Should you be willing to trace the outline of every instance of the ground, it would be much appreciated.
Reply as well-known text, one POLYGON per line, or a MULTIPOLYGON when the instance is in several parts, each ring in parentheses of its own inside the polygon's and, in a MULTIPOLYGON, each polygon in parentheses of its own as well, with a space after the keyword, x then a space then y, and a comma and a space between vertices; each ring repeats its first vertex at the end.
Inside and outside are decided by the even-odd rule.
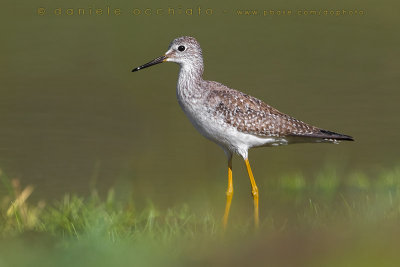
POLYGON ((0 266, 233 266, 242 266, 252 264, 256 266, 398 266, 400 259, 398 252, 400 227, 400 167, 396 166, 372 176, 368 176, 359 171, 339 175, 333 167, 323 171, 310 180, 300 174, 287 174, 273 181, 261 193, 264 212, 261 217, 261 226, 258 232, 254 230, 251 216, 232 216, 226 233, 222 228, 219 209, 197 214, 186 204, 161 210, 150 203, 144 207, 136 207, 131 199, 119 200, 113 188, 103 197, 94 189, 89 196, 83 197, 67 194, 61 199, 49 203, 30 201, 30 195, 36 193, 30 185, 23 185, 17 180, 9 179, 3 172, 1 180, 8 193, 0 197, 0 266))

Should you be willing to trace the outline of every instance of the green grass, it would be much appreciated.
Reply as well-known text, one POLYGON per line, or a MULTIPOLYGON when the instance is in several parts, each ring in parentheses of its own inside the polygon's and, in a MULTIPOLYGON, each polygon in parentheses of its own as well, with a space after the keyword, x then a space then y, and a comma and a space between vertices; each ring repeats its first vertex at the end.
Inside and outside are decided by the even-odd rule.
POLYGON ((342 175, 336 168, 328 167, 312 179, 299 173, 289 174, 268 182, 261 192, 262 213, 260 230, 256 233, 248 216, 232 216, 227 232, 223 232, 219 215, 213 211, 199 214, 190 210, 187 204, 162 210, 150 204, 145 207, 137 207, 131 198, 121 200, 115 197, 119 194, 111 188, 105 197, 100 197, 94 189, 87 198, 68 194, 53 203, 31 202, 29 196, 35 192, 32 186, 20 186, 20 181, 10 179, 2 172, 0 177, 1 185, 7 193, 0 196, 0 266, 247 266, 251 264, 262 266, 400 266, 399 246, 400 220, 400 166, 370 176, 358 171, 342 175))

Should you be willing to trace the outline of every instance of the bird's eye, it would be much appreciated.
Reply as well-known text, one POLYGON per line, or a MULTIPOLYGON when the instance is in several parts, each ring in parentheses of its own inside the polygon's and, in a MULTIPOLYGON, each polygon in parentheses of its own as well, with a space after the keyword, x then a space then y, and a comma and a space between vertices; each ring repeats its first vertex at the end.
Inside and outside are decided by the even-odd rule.
POLYGON ((178 50, 181 52, 185 50, 185 46, 182 45, 178 47, 178 50))

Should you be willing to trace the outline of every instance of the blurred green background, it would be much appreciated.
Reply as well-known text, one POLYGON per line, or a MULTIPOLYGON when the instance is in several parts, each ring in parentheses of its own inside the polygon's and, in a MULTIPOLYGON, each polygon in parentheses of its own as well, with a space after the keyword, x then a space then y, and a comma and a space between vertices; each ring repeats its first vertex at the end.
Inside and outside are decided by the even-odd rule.
POLYGON ((395 1, 338 1, 326 3, 314 0, 301 1, 233 1, 222 3, 211 1, 24 1, 3 1, 0 10, 0 260, 0 266, 144 266, 243 266, 247 264, 279 266, 399 266, 400 180, 399 154, 400 110, 399 102, 400 66, 399 3, 395 1), (195 36, 202 46, 205 63, 204 79, 215 80, 259 98, 282 111, 311 124, 355 137, 356 142, 337 145, 312 144, 250 150, 250 160, 260 192, 260 210, 261 228, 257 235, 253 235, 250 187, 242 159, 235 158, 233 164, 235 194, 227 233, 223 237, 220 220, 224 209, 227 180, 226 159, 221 149, 198 134, 180 109, 175 96, 178 66, 170 63, 133 73, 132 69, 164 53, 172 39, 184 35, 195 36), (243 10, 292 11, 292 15, 237 15, 243 10), (362 11, 365 15, 303 15, 310 11, 362 11), (163 15, 143 15, 146 8, 154 12, 161 8, 163 15), (121 11, 120 15, 107 15, 107 6, 121 11), (192 8, 194 15, 178 14, 192 8), (102 15, 94 14, 99 7, 104 11, 102 15), (80 8, 85 10, 86 15, 77 15, 80 8), (175 15, 168 15, 168 9, 174 9, 175 15))
MULTIPOLYGON (((2 33, 0 73, 0 168, 10 176, 35 186, 35 198, 54 199, 67 192, 87 194, 93 185, 104 193, 112 186, 132 192, 137 202, 151 200, 160 206, 168 206, 183 202, 212 206, 223 211, 226 183, 226 159, 221 149, 198 134, 180 109, 175 96, 178 65, 164 64, 133 74, 132 69, 164 53, 172 39, 184 35, 195 36, 202 46, 205 62, 205 79, 218 81, 257 97, 282 111, 311 124, 327 129, 354 136, 357 142, 337 145, 296 145, 284 147, 257 149, 250 152, 250 159, 261 194, 268 181, 289 173, 300 173, 312 181, 320 169, 333 165, 341 171, 358 170, 373 174, 398 163, 400 139, 399 96, 399 18, 397 1, 344 1, 325 3, 318 1, 291 2, 233 1, 228 3, 168 1, 67 1, 9 1, 2 4, 0 27, 2 33), (237 15, 236 10, 362 10, 366 15, 324 16, 263 16, 237 15), (78 8, 88 10, 108 7, 121 9, 121 15, 76 15, 78 8), (167 15, 167 9, 196 9, 212 9, 213 15, 167 15), (164 15, 132 15, 132 9, 163 9, 164 15), (37 8, 47 8, 43 17, 37 14, 37 8), (75 15, 66 15, 68 7, 74 9, 75 15), (53 15, 56 8, 62 8, 62 15, 53 15)), ((236 157, 234 164, 235 205, 250 207, 249 184, 242 161, 236 157)))

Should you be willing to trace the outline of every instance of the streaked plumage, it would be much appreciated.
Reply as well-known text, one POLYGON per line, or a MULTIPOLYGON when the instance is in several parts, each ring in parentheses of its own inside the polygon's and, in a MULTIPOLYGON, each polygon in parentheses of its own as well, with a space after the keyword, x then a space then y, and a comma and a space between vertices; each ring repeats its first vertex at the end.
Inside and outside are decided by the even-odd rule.
POLYGON ((230 201, 233 192, 231 170, 231 158, 234 153, 241 155, 245 160, 252 186, 252 193, 254 198, 255 216, 256 225, 258 225, 258 193, 248 160, 248 150, 253 147, 283 145, 292 143, 317 142, 324 142, 337 143, 341 140, 353 140, 352 137, 325 130, 305 123, 279 111, 256 98, 230 88, 218 82, 203 80, 202 76, 204 68, 201 48, 195 38, 185 36, 173 40, 164 56, 160 57, 133 70, 134 71, 167 61, 176 62, 181 66, 177 85, 177 94, 178 102, 189 119, 198 131, 207 138, 213 141, 223 148, 228 158, 229 174, 229 184, 227 193, 228 199, 223 223, 226 225, 230 205, 230 201))

